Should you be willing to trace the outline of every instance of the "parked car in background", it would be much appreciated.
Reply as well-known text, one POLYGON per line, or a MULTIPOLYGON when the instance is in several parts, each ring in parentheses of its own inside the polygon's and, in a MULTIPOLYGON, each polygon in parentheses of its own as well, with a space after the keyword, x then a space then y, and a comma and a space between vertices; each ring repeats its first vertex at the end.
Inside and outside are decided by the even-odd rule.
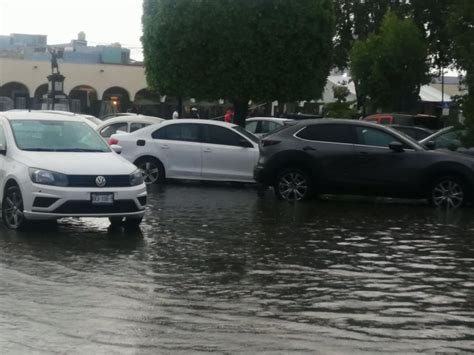
POLYGON ((252 133, 258 137, 261 137, 272 132, 288 123, 295 121, 291 119, 278 118, 272 117, 253 117, 246 119, 246 130, 252 133))
POLYGON ((80 115, 82 116, 86 119, 93 123, 97 126, 103 123, 103 121, 96 117, 92 115, 82 114, 80 115))
POLYGON ((0 112, 0 199, 2 203, 2 217, 5 225, 11 229, 22 229, 29 220, 44 219, 56 219, 66 217, 108 217, 113 225, 136 227, 140 224, 145 211, 147 193, 141 172, 134 166, 115 153, 94 130, 79 117, 74 115, 36 111, 28 112, 0 112))
POLYGON ((451 126, 443 129, 419 141, 428 148, 431 149, 447 149, 453 151, 457 151, 462 150, 463 146, 462 142, 462 138, 466 131, 462 126, 457 127, 451 126))
POLYGON ((286 113, 288 114, 283 114, 281 117, 283 118, 295 120, 318 119, 324 118, 323 117, 323 116, 318 114, 314 114, 296 113, 286 113))
POLYGON ((258 148, 259 139, 241 127, 234 124, 210 120, 182 119, 178 120, 170 120, 157 125, 150 126, 133 133, 121 135, 112 135, 108 144, 120 146, 122 151, 121 155, 141 169, 146 183, 150 184, 163 181, 167 178, 173 179, 253 182, 253 168, 257 162, 259 153, 258 148))
POLYGON ((151 116, 137 115, 126 115, 107 119, 101 124, 96 127, 96 129, 103 138, 108 138, 112 135, 120 132, 125 133, 129 133, 154 124, 160 123, 164 121, 164 119, 156 117, 151 116))
POLYGON ((436 207, 458 208, 466 202, 471 201, 474 184, 474 160, 470 157, 448 152, 428 150, 420 144, 406 136, 384 126, 361 121, 329 119, 302 121, 263 138, 260 143, 260 158, 255 170, 255 180, 266 186, 273 186, 277 197, 287 200, 304 200, 316 193, 337 193, 415 198, 426 198, 436 207))
POLYGON ((442 128, 442 122, 437 116, 418 114, 414 115, 394 113, 381 113, 379 114, 375 114, 364 117, 362 120, 380 124, 385 125, 394 125, 413 126, 424 127, 429 129, 436 130, 442 128))
POLYGON ((435 131, 422 127, 413 126, 395 125, 389 125, 389 127, 405 134, 417 141, 419 141, 433 134, 434 132, 435 131))

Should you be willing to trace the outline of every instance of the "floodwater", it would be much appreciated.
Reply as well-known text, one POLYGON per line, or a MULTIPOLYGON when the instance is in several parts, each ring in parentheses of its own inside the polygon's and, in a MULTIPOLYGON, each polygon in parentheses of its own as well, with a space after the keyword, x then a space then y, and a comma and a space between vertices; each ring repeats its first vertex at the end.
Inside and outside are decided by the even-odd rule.
POLYGON ((0 353, 79 354, 115 353, 119 354, 268 352, 273 353, 360 353, 473 352, 474 345, 474 207, 452 212, 436 211, 423 204, 384 201, 327 199, 294 204, 276 201, 271 193, 258 199, 254 188, 230 185, 173 184, 150 189, 149 209, 140 232, 109 230, 107 221, 99 219, 63 220, 55 227, 38 226, 30 232, 16 233, 0 227, 0 353))

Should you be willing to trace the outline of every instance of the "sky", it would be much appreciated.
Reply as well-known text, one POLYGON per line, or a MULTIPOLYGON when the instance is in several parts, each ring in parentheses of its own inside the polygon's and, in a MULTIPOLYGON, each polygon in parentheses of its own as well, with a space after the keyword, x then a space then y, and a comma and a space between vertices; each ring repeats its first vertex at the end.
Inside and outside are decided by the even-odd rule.
POLYGON ((0 35, 8 35, 12 33, 43 34, 48 36, 48 44, 70 43, 71 39, 76 39, 79 32, 84 30, 89 45, 109 44, 117 42, 132 50, 131 59, 142 60, 142 55, 140 38, 142 33, 141 19, 142 13, 142 0, 0 0, 0 35))

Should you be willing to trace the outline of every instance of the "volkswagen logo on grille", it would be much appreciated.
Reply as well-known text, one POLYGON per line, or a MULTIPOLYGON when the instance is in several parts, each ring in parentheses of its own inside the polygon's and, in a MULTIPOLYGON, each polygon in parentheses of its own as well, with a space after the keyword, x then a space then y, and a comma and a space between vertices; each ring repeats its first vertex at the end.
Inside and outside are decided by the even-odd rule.
POLYGON ((100 187, 104 187, 106 185, 106 181, 105 177, 101 176, 98 176, 95 181, 97 186, 100 187))

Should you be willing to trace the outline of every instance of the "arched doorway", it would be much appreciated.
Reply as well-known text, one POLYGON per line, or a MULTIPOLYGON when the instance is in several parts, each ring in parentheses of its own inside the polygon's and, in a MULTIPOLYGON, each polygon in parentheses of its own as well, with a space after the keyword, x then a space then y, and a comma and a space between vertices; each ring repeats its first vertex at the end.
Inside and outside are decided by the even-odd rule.
POLYGON ((45 96, 47 95, 48 91, 48 85, 49 84, 45 83, 41 85, 35 90, 32 107, 34 109, 41 109, 42 107, 43 102, 47 102, 45 100, 45 96))
POLYGON ((123 88, 119 87, 111 87, 104 92, 102 99, 102 106, 100 111, 100 115, 103 116, 110 113, 122 112, 126 112, 132 108, 128 91, 123 88))
POLYGON ((135 98, 132 106, 136 109, 137 113, 153 116, 165 117, 163 114, 163 105, 160 99, 160 94, 154 93, 148 89, 145 88, 140 90, 136 93, 135 98))
POLYGON ((17 82, 9 82, 0 87, 0 97, 5 97, 9 98, 13 100, 15 109, 25 109, 29 108, 29 89, 24 84, 17 82))
POLYGON ((99 109, 98 104, 98 95, 96 89, 90 86, 86 85, 75 86, 69 93, 69 98, 71 101, 71 111, 79 113, 84 113, 94 115, 98 114, 99 109))

